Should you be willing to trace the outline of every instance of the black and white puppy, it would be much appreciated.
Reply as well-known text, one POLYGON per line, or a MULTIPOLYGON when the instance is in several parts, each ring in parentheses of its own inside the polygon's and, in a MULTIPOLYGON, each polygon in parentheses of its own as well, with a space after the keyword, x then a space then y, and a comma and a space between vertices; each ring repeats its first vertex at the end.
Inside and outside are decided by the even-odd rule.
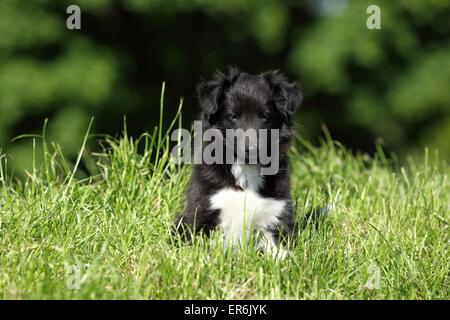
MULTIPOLYGON (((277 173, 270 175, 262 175, 260 170, 264 165, 258 162, 254 164, 245 164, 235 158, 235 163, 211 164, 194 164, 187 191, 185 212, 175 221, 176 229, 185 236, 192 236, 192 231, 208 233, 214 230, 219 229, 225 235, 225 243, 234 245, 241 242, 246 232, 256 231, 261 235, 260 247, 274 255, 283 258, 286 252, 279 244, 282 239, 287 239, 292 235, 294 222, 291 197, 287 154, 293 131, 294 114, 302 99, 302 95, 297 85, 287 81, 283 75, 276 71, 253 75, 231 68, 227 74, 218 73, 213 80, 201 82, 197 87, 199 100, 202 112, 202 125, 204 130, 214 128, 225 134, 228 129, 269 129, 277 129, 279 133, 277 154, 278 168, 277 173)), ((264 144, 269 144, 270 139, 258 139, 258 146, 234 140, 234 150, 244 149, 246 157, 264 144)), ((223 139, 224 144, 230 143, 227 139, 223 139)))

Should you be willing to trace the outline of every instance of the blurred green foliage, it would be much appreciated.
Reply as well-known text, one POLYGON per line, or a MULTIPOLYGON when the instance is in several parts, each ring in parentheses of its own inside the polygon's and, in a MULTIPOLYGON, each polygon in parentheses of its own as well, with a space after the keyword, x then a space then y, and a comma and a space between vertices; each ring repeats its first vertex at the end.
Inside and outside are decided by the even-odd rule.
POLYGON ((36 0, 32 1, 0 0, 0 147, 13 154, 26 167, 31 161, 31 140, 9 141, 19 134, 40 132, 45 118, 49 118, 48 136, 62 145, 68 157, 76 154, 91 116, 95 116, 95 132, 115 134, 121 130, 123 114, 127 114, 128 126, 137 133, 151 128, 157 123, 159 91, 162 80, 167 82, 168 117, 175 112, 180 94, 185 97, 184 117, 186 124, 197 116, 194 85, 202 76, 210 77, 215 70, 234 65, 250 72, 279 69, 302 84, 305 95, 304 105, 298 116, 299 132, 308 138, 320 135, 320 124, 325 122, 334 138, 356 149, 371 151, 377 138, 381 138, 387 148, 401 153, 429 146, 437 149, 450 160, 450 41, 449 0, 400 0, 396 1, 334 0, 287 1, 267 0, 80 0, 68 1, 36 0), (66 7, 71 4, 79 4, 82 14, 82 30, 74 31, 66 29, 66 7), (366 9, 372 3, 381 7, 381 30, 369 30, 366 26, 366 9))

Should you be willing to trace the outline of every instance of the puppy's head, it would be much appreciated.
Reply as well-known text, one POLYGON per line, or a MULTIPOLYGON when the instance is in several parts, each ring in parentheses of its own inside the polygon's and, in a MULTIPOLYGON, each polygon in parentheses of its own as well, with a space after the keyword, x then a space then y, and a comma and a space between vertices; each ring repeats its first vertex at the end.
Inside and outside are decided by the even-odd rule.
MULTIPOLYGON (((252 129, 258 133, 262 129, 279 129, 280 142, 288 142, 291 136, 295 110, 299 105, 302 99, 302 95, 297 84, 288 82, 278 71, 274 71, 253 75, 242 72, 235 68, 231 68, 228 74, 218 73, 213 80, 200 82, 197 89, 199 101, 202 111, 202 118, 205 128, 218 128, 224 135, 227 129, 241 129, 245 131, 252 129)), ((240 141, 237 142, 237 148, 244 148, 246 155, 253 150, 257 150, 259 145, 270 143, 265 137, 258 137, 257 146, 240 141)))

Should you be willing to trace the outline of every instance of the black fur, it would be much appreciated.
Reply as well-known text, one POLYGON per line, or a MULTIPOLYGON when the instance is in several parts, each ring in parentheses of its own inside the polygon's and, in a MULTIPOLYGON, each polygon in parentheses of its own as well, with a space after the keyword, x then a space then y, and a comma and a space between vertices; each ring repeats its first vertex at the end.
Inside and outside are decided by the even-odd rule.
MULTIPOLYGON (((217 73, 214 79, 210 81, 203 81, 197 86, 198 97, 201 108, 201 115, 203 129, 216 128, 223 132, 228 128, 256 129, 265 128, 269 129, 273 128, 280 129, 279 156, 279 170, 277 174, 265 176, 263 185, 259 192, 262 196, 283 200, 287 200, 288 204, 280 220, 280 225, 274 227, 272 231, 278 240, 280 235, 290 236, 293 230, 293 211, 290 193, 289 171, 287 157, 290 141, 293 134, 294 114, 302 99, 302 95, 297 84, 288 82, 277 70, 256 75, 251 75, 232 67, 227 74, 217 73)), ((229 164, 199 164, 193 166, 193 170, 186 193, 186 207, 184 213, 175 222, 176 230, 189 238, 194 231, 208 234, 218 226, 220 210, 211 210, 209 200, 210 196, 224 188, 230 188, 241 189, 236 183, 229 164)))

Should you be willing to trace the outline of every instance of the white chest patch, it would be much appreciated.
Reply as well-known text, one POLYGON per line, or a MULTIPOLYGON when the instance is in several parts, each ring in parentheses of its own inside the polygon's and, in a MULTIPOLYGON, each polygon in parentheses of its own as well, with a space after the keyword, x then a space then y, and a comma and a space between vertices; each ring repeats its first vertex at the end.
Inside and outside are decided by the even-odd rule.
POLYGON ((266 234, 267 229, 277 224, 278 220, 286 205, 286 201, 263 197, 257 192, 263 181, 263 177, 259 175, 259 168, 242 165, 236 165, 232 167, 232 172, 235 177, 237 184, 243 188, 243 191, 231 189, 223 189, 211 196, 210 200, 212 209, 220 209, 220 220, 219 227, 224 233, 227 240, 236 241, 240 241, 244 232, 248 232, 254 229, 259 230, 266 234))
POLYGON ((234 164, 231 169, 231 171, 235 178, 237 185, 244 189, 250 189, 257 192, 262 185, 263 183, 263 176, 260 175, 260 170, 259 166, 255 165, 250 165, 234 164))

